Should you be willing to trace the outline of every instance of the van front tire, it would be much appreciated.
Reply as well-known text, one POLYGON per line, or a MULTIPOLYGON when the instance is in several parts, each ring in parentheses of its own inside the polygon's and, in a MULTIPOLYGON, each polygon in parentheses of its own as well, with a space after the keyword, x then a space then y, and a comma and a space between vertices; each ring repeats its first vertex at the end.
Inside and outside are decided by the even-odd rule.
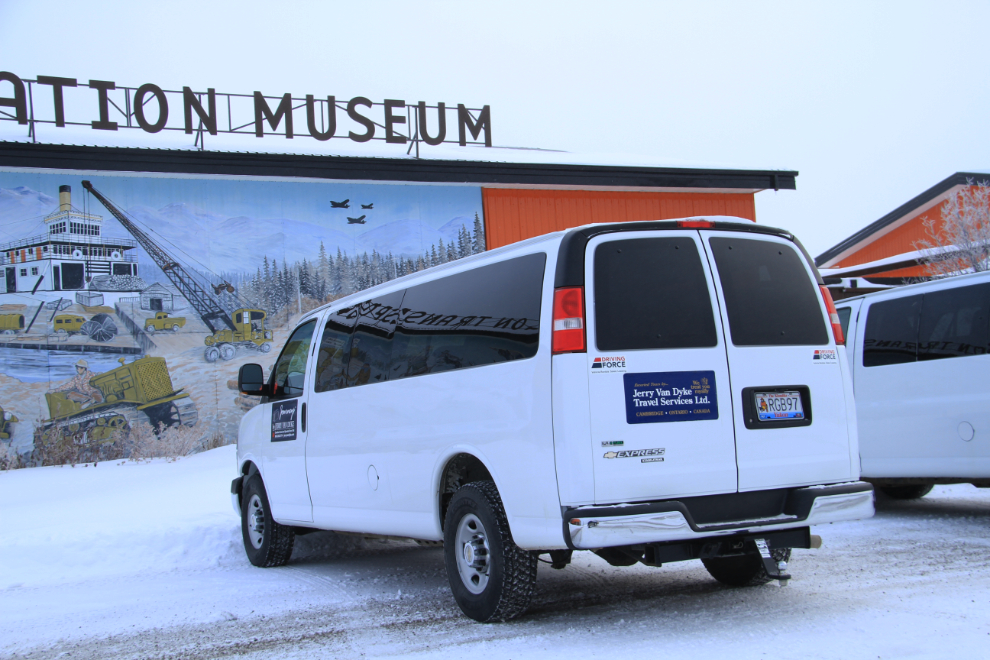
POLYGON ((294 532, 291 527, 279 524, 273 519, 267 494, 260 477, 256 475, 247 482, 241 499, 242 533, 245 550, 249 561, 256 567, 274 567, 286 565, 291 555, 294 541, 294 532))
POLYGON ((505 621, 518 617, 527 610, 534 594, 537 569, 537 556, 516 546, 512 539, 504 508, 494 483, 487 481, 468 483, 454 493, 445 517, 444 532, 444 551, 446 571, 455 600, 466 616, 483 623, 505 621))
MULTIPOLYGON (((728 586, 738 587, 757 586, 765 584, 775 579, 768 575, 761 556, 755 552, 743 555, 723 557, 703 558, 702 562, 712 577, 718 581, 728 586)), ((771 555, 776 562, 789 560, 791 552, 790 548, 780 548, 771 550, 771 555)))

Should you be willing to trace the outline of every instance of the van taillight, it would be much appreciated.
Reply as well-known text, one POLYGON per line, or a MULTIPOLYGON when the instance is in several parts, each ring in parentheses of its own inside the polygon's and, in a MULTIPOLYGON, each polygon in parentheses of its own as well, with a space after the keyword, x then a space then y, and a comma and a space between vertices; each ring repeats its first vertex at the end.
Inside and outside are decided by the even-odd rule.
POLYGON ((714 227, 714 222, 706 220, 681 220, 676 222, 676 225, 680 228, 710 228, 714 227))
POLYGON ((841 323, 835 306, 831 296, 830 292, 826 286, 820 286, 820 288, 829 316, 836 345, 845 345, 844 336, 841 323))
POLYGON ((584 302, 583 297, 583 287, 568 287, 556 289, 554 293, 553 315, 552 354, 586 351, 584 302))

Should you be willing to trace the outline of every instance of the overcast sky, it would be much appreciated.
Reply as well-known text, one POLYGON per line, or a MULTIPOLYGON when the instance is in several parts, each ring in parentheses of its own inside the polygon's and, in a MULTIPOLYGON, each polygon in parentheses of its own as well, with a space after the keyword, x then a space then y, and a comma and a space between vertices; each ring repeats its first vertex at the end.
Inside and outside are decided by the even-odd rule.
MULTIPOLYGON (((495 145, 562 150, 552 157, 562 161, 798 170, 797 190, 757 194, 757 221, 793 230, 815 256, 956 171, 990 172, 990 78, 986 70, 990 2, 889 3, 701 2, 357 2, 347 3, 153 2, 63 2, 0 0, 0 68, 27 79, 42 75, 108 80, 133 87, 150 82, 166 89, 213 87, 222 92, 280 94, 397 99, 490 107, 495 145)), ((253 149, 309 150, 320 145, 266 141, 253 149)), ((348 140, 331 140, 324 153, 359 153, 348 140)), ((12 124, 4 124, 0 139, 13 139, 12 124)), ((143 146, 157 146, 145 135, 143 146)))

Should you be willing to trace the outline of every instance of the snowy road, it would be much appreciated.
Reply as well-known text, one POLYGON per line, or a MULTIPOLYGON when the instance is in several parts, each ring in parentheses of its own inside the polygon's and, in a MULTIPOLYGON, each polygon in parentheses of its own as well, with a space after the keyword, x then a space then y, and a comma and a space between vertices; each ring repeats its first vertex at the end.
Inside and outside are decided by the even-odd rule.
POLYGON ((377 543, 317 533, 298 539, 293 561, 285 568, 263 570, 249 566, 240 547, 238 524, 223 488, 234 463, 230 447, 173 463, 102 464, 96 468, 49 468, 0 473, 0 561, 0 656, 19 658, 278 658, 483 656, 492 658, 571 657, 898 658, 990 657, 990 492, 967 486, 938 487, 925 499, 908 503, 880 500, 875 519, 814 528, 825 540, 821 550, 795 551, 790 566, 794 578, 787 587, 725 588, 711 579, 698 561, 660 567, 614 568, 587 552, 562 572, 541 564, 536 602, 525 618, 505 624, 480 625, 462 616, 449 593, 440 550, 405 542, 377 543))

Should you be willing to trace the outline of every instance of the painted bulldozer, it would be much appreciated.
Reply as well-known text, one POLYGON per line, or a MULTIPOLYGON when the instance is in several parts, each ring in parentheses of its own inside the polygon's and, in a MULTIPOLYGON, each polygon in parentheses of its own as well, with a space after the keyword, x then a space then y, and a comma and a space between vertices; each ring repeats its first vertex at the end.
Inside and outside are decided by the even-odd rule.
POLYGON ((70 435, 76 444, 111 442, 118 431, 125 431, 138 422, 149 422, 154 429, 182 425, 190 427, 196 424, 198 417, 195 405, 188 394, 174 389, 165 359, 147 356, 125 364, 125 358, 120 358, 121 366, 93 377, 88 383, 100 392, 103 400, 85 405, 68 397, 69 392, 47 392, 46 397, 51 419, 42 422, 42 441, 48 441, 57 429, 70 435))
POLYGON ((263 353, 270 352, 273 339, 273 332, 265 328, 264 322, 267 315, 264 311, 257 309, 237 309, 231 317, 232 324, 235 329, 223 328, 205 339, 206 348, 205 353, 205 359, 209 362, 214 362, 218 359, 229 360, 233 359, 238 346, 255 349, 263 353))

